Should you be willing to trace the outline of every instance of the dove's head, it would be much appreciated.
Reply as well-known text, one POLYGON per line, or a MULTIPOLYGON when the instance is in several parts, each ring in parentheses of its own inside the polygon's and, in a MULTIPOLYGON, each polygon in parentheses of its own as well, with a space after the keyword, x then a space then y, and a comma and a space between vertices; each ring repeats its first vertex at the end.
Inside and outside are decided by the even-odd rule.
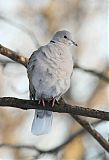
POLYGON ((56 32, 54 36, 53 37, 52 41, 57 42, 63 43, 69 46, 73 45, 77 46, 77 45, 72 39, 71 33, 69 31, 63 30, 64 31, 60 31, 56 32))

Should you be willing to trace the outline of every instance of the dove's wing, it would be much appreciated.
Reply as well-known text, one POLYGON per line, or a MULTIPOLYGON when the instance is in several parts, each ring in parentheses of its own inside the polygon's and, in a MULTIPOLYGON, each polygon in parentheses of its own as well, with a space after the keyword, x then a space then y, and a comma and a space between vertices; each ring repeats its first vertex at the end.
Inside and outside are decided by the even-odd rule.
POLYGON ((29 89, 30 97, 31 101, 32 99, 35 100, 35 96, 36 92, 32 83, 32 73, 34 69, 34 63, 36 60, 36 52, 39 52, 37 51, 33 52, 33 53, 29 59, 28 65, 27 66, 27 70, 29 82, 29 89))

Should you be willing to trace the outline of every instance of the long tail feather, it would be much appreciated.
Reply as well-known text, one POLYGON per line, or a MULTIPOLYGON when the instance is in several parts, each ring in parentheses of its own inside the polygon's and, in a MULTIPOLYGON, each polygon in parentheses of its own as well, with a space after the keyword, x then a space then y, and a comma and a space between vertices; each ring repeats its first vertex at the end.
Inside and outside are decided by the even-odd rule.
POLYGON ((53 117, 53 113, 51 111, 41 110, 35 110, 35 113, 32 125, 31 132, 36 135, 41 135, 46 134, 51 130, 53 117))

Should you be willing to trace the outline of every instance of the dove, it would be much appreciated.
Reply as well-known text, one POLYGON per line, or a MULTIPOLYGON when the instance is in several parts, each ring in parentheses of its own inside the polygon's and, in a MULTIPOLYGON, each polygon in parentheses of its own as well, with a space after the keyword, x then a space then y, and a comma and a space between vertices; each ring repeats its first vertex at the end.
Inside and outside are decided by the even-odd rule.
MULTIPOLYGON (((34 51, 32 55, 30 56, 29 61, 27 65, 27 72, 29 80, 29 84, 30 98, 32 100, 39 100, 39 104, 40 102, 45 108, 45 100, 52 100, 52 107, 54 106, 55 100, 57 101, 59 100, 61 96, 63 96, 70 87, 70 83, 71 77, 73 70, 73 66, 74 64, 70 47, 72 45, 78 46, 77 45, 72 39, 71 34, 69 31, 63 30, 64 31, 59 31, 55 33, 52 39, 47 45, 41 46, 38 50, 34 51)), ((40 110, 36 109, 32 125, 31 132, 35 135, 41 135, 49 133, 52 127, 53 115, 54 114, 50 111, 44 110, 40 110)))

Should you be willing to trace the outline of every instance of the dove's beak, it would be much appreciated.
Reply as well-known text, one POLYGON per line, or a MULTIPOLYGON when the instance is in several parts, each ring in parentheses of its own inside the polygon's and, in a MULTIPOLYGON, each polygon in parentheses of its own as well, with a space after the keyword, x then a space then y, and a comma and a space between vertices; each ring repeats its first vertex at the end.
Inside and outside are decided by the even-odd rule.
POLYGON ((78 46, 78 44, 71 40, 71 42, 74 44, 72 45, 78 46))

